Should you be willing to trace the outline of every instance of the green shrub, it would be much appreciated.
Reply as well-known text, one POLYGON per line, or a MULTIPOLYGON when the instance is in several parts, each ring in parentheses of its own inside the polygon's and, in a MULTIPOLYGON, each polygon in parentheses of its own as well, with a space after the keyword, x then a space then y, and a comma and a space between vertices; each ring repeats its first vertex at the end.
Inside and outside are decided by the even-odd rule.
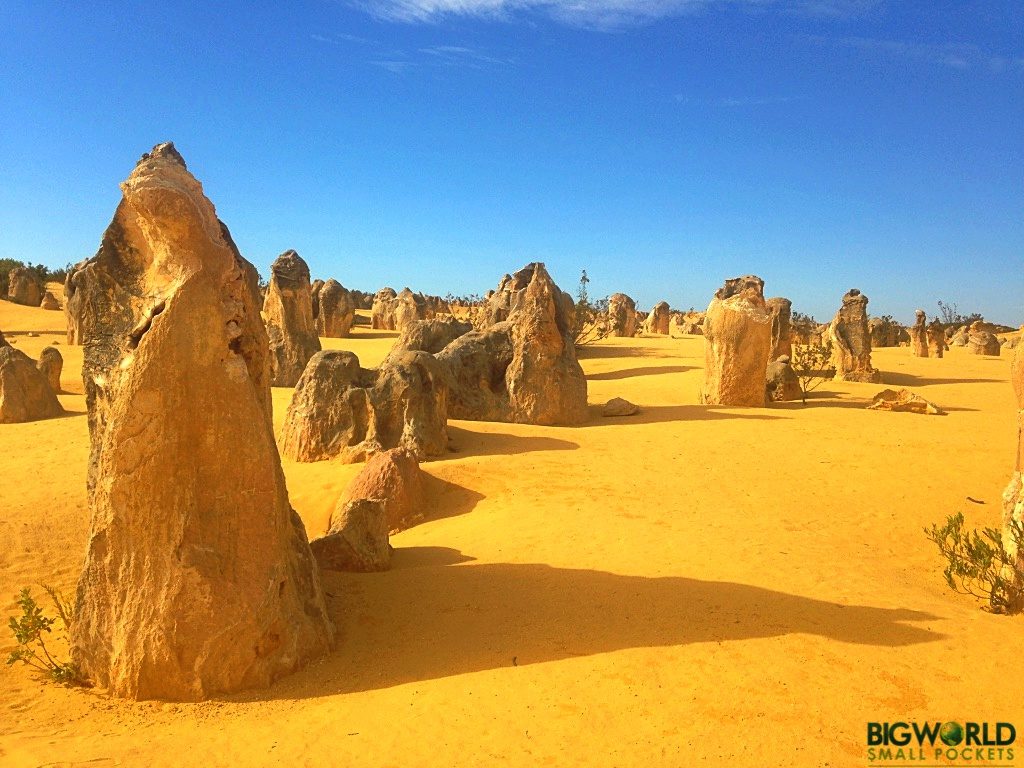
MULTIPOLYGON (((55 659, 46 646, 44 635, 51 633, 57 618, 47 617, 31 595, 29 588, 23 588, 16 600, 22 612, 20 617, 9 617, 9 626, 17 643, 17 648, 8 655, 7 665, 21 662, 40 672, 53 681, 66 685, 87 685, 86 680, 73 663, 55 659)), ((70 628, 74 615, 70 607, 53 588, 43 585, 44 589, 52 599, 65 632, 70 628)))
MULTIPOLYGON (((988 609, 995 613, 1017 613, 1024 610, 1024 574, 1017 570, 1015 560, 1008 554, 1002 532, 992 528, 964 531, 964 514, 949 515, 945 525, 924 528, 927 538, 936 544, 948 564, 943 573, 948 586, 955 592, 967 594, 986 601, 988 609)), ((1010 533, 1019 551, 1024 551, 1024 522, 1011 521, 1010 533)))

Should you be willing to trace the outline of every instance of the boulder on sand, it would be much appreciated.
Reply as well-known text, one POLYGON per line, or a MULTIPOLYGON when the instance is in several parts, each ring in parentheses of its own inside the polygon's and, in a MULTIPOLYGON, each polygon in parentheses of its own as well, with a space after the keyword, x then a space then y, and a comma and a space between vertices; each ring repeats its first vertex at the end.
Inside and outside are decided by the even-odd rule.
POLYGON ((361 499, 371 499, 383 502, 388 532, 396 532, 410 527, 424 517, 425 485, 422 471, 414 453, 404 448, 394 448, 372 455, 343 493, 338 504, 338 510, 347 503, 361 499))
POLYGON ((803 393, 799 378, 791 365, 791 359, 789 355, 782 355, 775 361, 768 364, 766 375, 766 398, 770 401, 777 402, 792 401, 802 399, 803 393))
POLYGON ((339 504, 332 515, 330 528, 325 536, 312 541, 310 545, 312 553, 322 569, 353 572, 372 572, 383 571, 389 569, 392 550, 389 540, 383 501, 368 499, 360 499, 339 504))
POLYGON ((36 274, 25 267, 20 265, 12 268, 9 273, 8 278, 7 297, 11 302, 26 306, 39 307, 43 296, 43 288, 39 279, 36 274))
POLYGON ((23 352, 12 347, 0 333, 0 423, 11 423, 35 421, 61 415, 64 412, 48 379, 47 374, 37 368, 37 364, 23 352))
POLYGON ((337 280, 330 279, 321 285, 316 297, 315 307, 316 311, 316 323, 318 334, 326 338, 341 338, 348 337, 355 318, 355 305, 349 292, 337 280))
POLYGON ((908 412, 931 415, 947 415, 940 407, 907 389, 894 390, 890 389, 885 389, 873 396, 872 403, 868 405, 866 409, 879 410, 885 410, 895 412, 908 412))
POLYGON ((55 347, 49 346, 42 350, 40 357, 36 364, 38 369, 46 378, 51 388, 54 393, 60 393, 61 389, 60 380, 63 367, 63 358, 60 352, 55 347))

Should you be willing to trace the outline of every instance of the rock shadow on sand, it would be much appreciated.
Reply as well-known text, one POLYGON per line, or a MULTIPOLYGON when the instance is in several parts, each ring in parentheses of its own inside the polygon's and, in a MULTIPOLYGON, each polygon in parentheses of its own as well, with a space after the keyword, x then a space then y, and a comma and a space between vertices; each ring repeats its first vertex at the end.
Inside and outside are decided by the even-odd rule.
POLYGON ((648 366, 629 368, 585 375, 585 378, 590 381, 597 381, 620 380, 636 377, 666 374, 681 373, 694 370, 694 366, 648 366))
POLYGON ((601 415, 601 405, 590 405, 590 419, 587 423, 586 427, 601 426, 624 426, 642 424, 652 424, 682 421, 696 421, 730 419, 768 420, 781 418, 766 412, 762 413, 753 412, 759 410, 765 411, 769 409, 737 408, 733 409, 722 406, 709 406, 693 404, 685 405, 659 406, 639 405, 640 411, 632 416, 614 417, 605 417, 601 415))
POLYGON ((473 456, 510 455, 539 451, 574 450, 580 448, 577 443, 566 440, 544 436, 532 436, 493 432, 478 432, 456 426, 449 420, 448 430, 451 447, 447 456, 436 457, 432 461, 436 462, 473 456))
POLYGON ((590 359, 626 358, 673 358, 678 359, 686 357, 674 350, 632 346, 584 346, 576 350, 578 360, 583 361, 590 359))
POLYGON ((910 388, 924 386, 950 384, 965 384, 1006 383, 1007 379, 979 378, 944 378, 924 377, 903 373, 883 371, 881 375, 882 381, 880 386, 897 386, 910 388))
POLYGON ((696 643, 724 643, 797 634, 817 635, 845 643, 891 648, 935 641, 944 635, 909 623, 937 620, 935 615, 908 609, 839 604, 750 585, 681 577, 638 577, 593 570, 558 568, 543 564, 475 563, 457 550, 441 547, 396 548, 392 571, 376 574, 323 574, 331 612, 341 631, 340 645, 326 660, 266 691, 252 693, 246 698, 309 698, 376 689, 492 669, 541 663, 636 648, 674 647, 696 643))

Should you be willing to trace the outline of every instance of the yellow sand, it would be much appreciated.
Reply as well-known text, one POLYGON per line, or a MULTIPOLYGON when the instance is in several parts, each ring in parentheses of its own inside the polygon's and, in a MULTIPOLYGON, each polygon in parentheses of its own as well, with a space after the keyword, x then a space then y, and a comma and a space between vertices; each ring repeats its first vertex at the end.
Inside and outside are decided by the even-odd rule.
MULTIPOLYGON (((906 348, 876 350, 874 358, 888 385, 908 386, 951 412, 945 418, 864 410, 877 385, 827 383, 812 403, 757 409, 698 406, 704 340, 659 338, 602 341, 583 353, 592 406, 621 395, 643 406, 641 415, 620 419, 594 418, 580 429, 452 421, 455 454, 426 464, 435 497, 429 521, 394 537, 394 569, 375 575, 326 573, 324 581, 341 639, 332 656, 266 690, 195 705, 125 702, 36 680, 24 667, 0 667, 0 764, 5 766, 480 765, 692 766, 866 766, 865 723, 876 720, 1010 720, 1024 737, 1024 619, 993 616, 944 587, 939 556, 921 528, 961 509, 972 525, 996 525, 1017 439, 1008 358, 982 358, 954 348, 945 359, 915 359, 906 348)), ((73 593, 85 545, 87 431, 80 373, 81 350, 63 343, 63 315, 0 302, 0 330, 31 356, 55 340, 62 340, 66 419, 0 427, 0 618, 12 614, 18 588, 44 582, 73 593)), ((322 532, 336 498, 359 466, 284 462, 290 494, 312 537, 322 532)), ((396 335, 357 328, 354 338, 324 344, 356 351, 365 366, 379 363, 396 335)), ((291 390, 274 390, 275 419, 279 427, 291 390)))

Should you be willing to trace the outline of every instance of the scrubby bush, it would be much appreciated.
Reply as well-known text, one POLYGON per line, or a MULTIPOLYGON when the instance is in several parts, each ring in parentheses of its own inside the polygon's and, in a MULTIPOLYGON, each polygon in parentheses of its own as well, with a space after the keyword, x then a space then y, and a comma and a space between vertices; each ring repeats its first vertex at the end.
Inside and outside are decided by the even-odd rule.
POLYGON ((574 342, 577 347, 586 345, 604 338, 610 335, 611 329, 608 317, 608 297, 591 302, 586 285, 590 282, 586 270, 583 269, 578 287, 573 331, 574 342))
MULTIPOLYGON (((1017 570, 1015 559, 1008 553, 1002 532, 993 528, 965 531, 963 513, 949 516, 945 524, 924 529, 927 538, 936 544, 947 563, 944 576, 949 588, 958 593, 971 595, 986 602, 988 609, 995 613, 1017 613, 1024 610, 1024 573, 1017 570)), ((1024 549, 1024 522, 1011 520, 1010 533, 1018 551, 1024 549)))
POLYGON ((54 657, 46 645, 45 636, 53 632, 53 626, 59 618, 66 634, 73 621, 73 611, 54 588, 43 585, 43 589, 48 593, 56 608, 58 618, 47 617, 31 595, 29 588, 22 589, 16 601, 21 610, 21 615, 9 617, 9 627, 18 646, 8 655, 7 664, 11 665, 20 662, 29 666, 56 682, 66 685, 86 685, 85 679, 73 662, 62 661, 54 657))
POLYGON ((830 339, 823 343, 810 343, 794 345, 791 360, 791 368, 797 376, 802 390, 802 402, 806 405, 807 393, 817 388, 820 384, 834 375, 835 370, 831 363, 832 351, 832 344, 830 339))

